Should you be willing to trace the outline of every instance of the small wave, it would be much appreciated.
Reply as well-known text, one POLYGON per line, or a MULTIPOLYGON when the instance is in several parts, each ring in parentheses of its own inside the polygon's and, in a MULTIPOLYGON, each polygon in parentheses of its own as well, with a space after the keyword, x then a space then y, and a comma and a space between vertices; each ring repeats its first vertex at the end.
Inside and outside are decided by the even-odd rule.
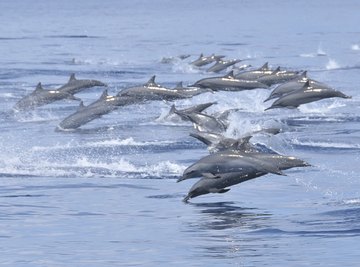
POLYGON ((329 57, 329 60, 327 64, 326 65, 326 69, 328 70, 332 70, 341 68, 341 67, 338 62, 337 63, 334 59, 330 59, 329 57))
POLYGON ((316 57, 316 54, 312 53, 305 53, 298 55, 301 57, 308 58, 312 58, 316 57))
POLYGON ((297 139, 295 139, 291 142, 295 145, 305 147, 312 147, 328 149, 328 148, 335 149, 360 149, 360 145, 359 144, 355 144, 337 143, 326 142, 306 141, 301 141, 297 139))
POLYGON ((317 56, 326 56, 327 54, 322 48, 322 47, 321 43, 320 43, 317 50, 317 56))
POLYGON ((50 146, 34 146, 31 150, 35 152, 38 151, 63 150, 67 149, 86 148, 92 148, 105 147, 128 146, 151 146, 168 145, 173 143, 173 141, 156 141, 158 140, 150 141, 136 141, 131 137, 124 139, 113 139, 83 143, 75 143, 71 141, 66 144, 57 144, 50 146))
POLYGON ((360 205, 360 198, 357 198, 353 199, 343 200, 343 203, 346 205, 360 205))
POLYGON ((303 113, 318 113, 325 114, 330 112, 334 109, 340 108, 346 106, 346 105, 345 101, 336 99, 327 99, 319 102, 306 104, 299 107, 299 110, 303 113), (332 103, 328 103, 331 102, 332 100, 332 103))

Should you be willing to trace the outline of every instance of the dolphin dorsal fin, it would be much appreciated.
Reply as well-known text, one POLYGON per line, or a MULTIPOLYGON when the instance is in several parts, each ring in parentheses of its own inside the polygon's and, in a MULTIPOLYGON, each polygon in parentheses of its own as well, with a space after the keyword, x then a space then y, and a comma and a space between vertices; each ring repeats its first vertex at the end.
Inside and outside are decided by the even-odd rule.
POLYGON ((280 70, 280 66, 279 66, 270 74, 274 75, 272 74, 277 74, 280 70))
POLYGON ((304 83, 303 88, 305 89, 311 86, 310 84, 310 80, 309 79, 304 83))
POLYGON ((145 85, 152 85, 156 84, 155 81, 156 75, 153 75, 145 85))
POLYGON ((102 100, 107 98, 108 96, 108 91, 106 88, 106 91, 105 89, 100 97, 101 100, 102 98, 102 100))
POLYGON ((79 105, 78 110, 79 111, 85 108, 85 106, 82 100, 79 105))
POLYGON ((232 69, 231 71, 224 76, 224 78, 234 78, 234 73, 232 69))
POLYGON ((75 75, 75 73, 73 73, 70 75, 69 82, 74 81, 76 80, 75 75))
POLYGON ((263 66, 258 69, 260 70, 268 70, 269 69, 268 64, 268 62, 266 62, 266 64, 265 62, 263 66))
POLYGON ((179 82, 178 82, 175 88, 183 88, 183 82, 181 81, 179 82))
POLYGON ((204 57, 202 52, 199 57, 199 59, 203 58, 204 57))
POLYGON ((301 75, 301 78, 307 78, 307 71, 303 71, 301 75))
POLYGON ((177 111, 175 105, 176 104, 173 104, 170 109, 169 114, 173 114, 177 111))
POLYGON ((41 82, 40 81, 37 85, 35 90, 34 91, 34 92, 43 91, 44 89, 42 86, 41 82))

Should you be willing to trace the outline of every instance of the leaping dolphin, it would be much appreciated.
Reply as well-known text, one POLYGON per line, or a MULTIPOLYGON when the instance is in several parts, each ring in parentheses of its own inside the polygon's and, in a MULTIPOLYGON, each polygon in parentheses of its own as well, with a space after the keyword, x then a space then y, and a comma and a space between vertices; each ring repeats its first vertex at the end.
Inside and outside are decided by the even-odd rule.
POLYGON ((174 115, 180 118, 185 121, 189 121, 189 119, 187 116, 188 114, 195 113, 200 113, 209 107, 217 103, 215 102, 208 102, 210 103, 206 103, 193 106, 188 108, 182 109, 180 110, 176 109, 175 104, 172 105, 170 110, 169 113, 163 118, 168 118, 173 116, 171 115, 174 115))
POLYGON ((228 68, 229 67, 237 63, 243 61, 239 59, 224 60, 218 59, 215 64, 205 71, 209 72, 213 72, 217 73, 228 68))
POLYGON ((239 79, 234 77, 233 71, 230 71, 229 73, 224 76, 219 77, 215 77, 205 78, 195 82, 194 86, 196 86, 204 88, 210 88, 214 90, 235 91, 249 90, 259 88, 268 88, 268 86, 260 82, 253 80, 245 80, 239 79))
POLYGON ((16 111, 22 111, 31 110, 44 105, 49 104, 56 101, 66 99, 76 100, 80 101, 80 99, 75 97, 74 97, 72 93, 60 90, 59 89, 55 90, 45 90, 42 86, 40 82, 39 82, 35 90, 31 93, 30 94, 25 96, 16 103, 13 108, 16 111))
POLYGON ((220 173, 224 173, 244 171, 252 172, 253 171, 258 171, 280 175, 285 175, 280 171, 296 166, 309 166, 309 164, 304 161, 297 159, 294 157, 285 156, 278 154, 272 154, 259 152, 228 149, 229 150, 222 151, 206 156, 193 164, 184 171, 182 177, 178 179, 178 182, 192 178, 200 177, 205 173, 211 173, 212 175, 216 175, 220 173))
POLYGON ((97 80, 81 79, 76 79, 75 75, 73 72, 70 76, 69 81, 64 85, 59 88, 58 89, 58 90, 69 93, 70 94, 74 94, 78 93, 83 90, 89 88, 97 86, 103 87, 101 86, 107 86, 106 84, 97 80))
POLYGON ((175 90, 164 87, 156 83, 155 80, 156 76, 155 75, 150 78, 148 82, 142 85, 138 86, 127 88, 119 92, 117 96, 123 96, 134 97, 140 99, 144 101, 151 100, 166 100, 171 101, 177 99, 189 98, 192 96, 185 92, 183 93, 179 92, 179 90, 175 90))
POLYGON ((138 103, 139 99, 123 96, 124 97, 114 96, 110 96, 107 94, 107 90, 105 90, 99 99, 92 103, 87 106, 84 106, 82 101, 77 111, 67 117, 62 121, 60 123, 57 128, 59 130, 73 130, 93 120, 111 112, 122 106, 138 103))
POLYGON ((176 84, 176 86, 172 89, 175 93, 176 91, 178 94, 190 97, 196 96, 200 94, 210 92, 210 93, 214 93, 214 91, 213 90, 209 88, 191 87, 184 87, 182 82, 180 82, 176 84))
POLYGON ((270 69, 268 65, 268 63, 267 61, 264 65, 257 69, 253 70, 244 71, 236 74, 235 77, 235 78, 239 79, 248 80, 255 80, 265 75, 269 75, 275 70, 270 69))
POLYGON ((288 81, 293 79, 299 77, 299 73, 298 71, 294 71, 280 70, 280 67, 277 68, 277 69, 273 71, 270 75, 264 75, 256 79, 257 81, 267 85, 270 86, 274 84, 276 84, 288 81))
POLYGON ((272 99, 281 97, 282 96, 300 89, 304 87, 304 86, 308 87, 309 86, 320 88, 331 88, 331 87, 325 84, 309 78, 307 77, 307 73, 305 70, 301 75, 300 77, 279 85, 273 90, 269 96, 264 102, 266 102, 272 99))
POLYGON ((207 131, 219 133, 226 131, 226 130, 228 126, 222 121, 210 115, 202 113, 195 112, 191 113, 183 113, 180 111, 175 111, 175 114, 177 114, 182 117, 186 118, 192 122, 195 129, 201 132, 202 131, 207 131))
POLYGON ((190 63, 193 65, 199 67, 209 64, 215 61, 225 57, 226 56, 221 55, 217 55, 213 54, 209 56, 205 56, 201 53, 198 59, 190 63))
POLYGON ((298 90, 291 93, 285 95, 275 101, 269 108, 265 109, 266 110, 277 108, 296 108, 303 104, 309 103, 320 100, 328 98, 338 97, 348 99, 352 96, 348 96, 339 91, 329 88, 320 88, 308 86, 304 86, 304 87, 298 90))

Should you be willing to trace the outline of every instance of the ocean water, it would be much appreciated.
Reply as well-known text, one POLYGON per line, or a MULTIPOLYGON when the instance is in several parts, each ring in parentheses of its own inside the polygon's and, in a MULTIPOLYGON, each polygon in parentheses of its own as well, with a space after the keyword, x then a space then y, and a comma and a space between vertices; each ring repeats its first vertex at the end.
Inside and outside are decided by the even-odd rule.
MULTIPOLYGON (((311 266, 358 266, 360 233, 360 104, 359 81, 360 58, 359 1, 287 1, 283 0, 235 1, 168 1, 164 0, 104 1, 36 1, 2 0, 0 4, 0 126, 0 266, 170 266, 311 266), (295 156, 311 163, 312 167, 287 170, 285 176, 268 175, 233 187, 227 194, 209 194, 194 199, 187 205, 181 201, 195 180, 175 183, 185 168, 208 153, 205 146, 189 136, 192 126, 187 123, 170 122, 163 119, 172 103, 157 101, 121 108, 72 132, 54 131, 60 121, 77 109, 78 103, 74 101, 61 101, 24 113, 12 113, 12 107, 19 99, 33 90, 39 81, 47 88, 56 88, 65 83, 73 71, 79 79, 97 79, 107 83, 109 92, 114 94, 129 86, 144 83, 154 74, 158 83, 172 87, 179 81, 190 84, 209 75, 204 68, 194 68, 189 63, 201 54, 224 54, 229 58, 239 58, 256 67, 267 61, 273 67, 279 66, 292 70, 308 70, 308 76, 328 84, 352 97, 352 99, 329 99, 305 105, 295 110, 276 109, 263 112, 271 104, 263 102, 271 90, 207 93, 190 99, 175 101, 179 108, 215 100, 219 103, 208 109, 210 113, 235 108, 242 109, 231 116, 227 136, 237 136, 264 126, 280 126, 284 131, 276 136, 256 136, 253 141, 283 154, 295 156), (180 61, 178 55, 189 54, 189 58, 180 61)), ((77 94, 87 104, 99 98, 103 88, 93 88, 77 94)))

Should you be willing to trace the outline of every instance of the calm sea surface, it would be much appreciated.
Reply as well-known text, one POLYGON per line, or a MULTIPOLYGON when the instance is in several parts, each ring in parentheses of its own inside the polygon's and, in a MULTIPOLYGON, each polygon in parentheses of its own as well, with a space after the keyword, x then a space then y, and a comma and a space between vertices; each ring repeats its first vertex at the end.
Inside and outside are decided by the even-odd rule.
MULTIPOLYGON (((359 266, 360 258, 360 31, 360 1, 264 1, 189 1, 114 1, 44 1, 1 0, 0 6, 0 266, 55 266, 192 266, 359 266), (126 87, 144 83, 154 74, 158 83, 171 87, 181 80, 187 85, 210 75, 204 69, 194 68, 189 63, 201 54, 224 54, 228 58, 247 59, 243 63, 257 67, 268 61, 271 66, 294 70, 307 70, 309 76, 354 97, 350 100, 330 99, 304 105, 295 110, 277 109, 263 112, 271 104, 262 102, 271 91, 262 89, 252 91, 207 93, 188 100, 175 101, 177 106, 185 107, 210 101, 219 102, 209 109, 210 113, 236 108, 242 109, 231 116, 228 136, 238 136, 261 127, 278 126, 285 130, 277 136, 257 136, 252 141, 266 146, 282 154, 295 156, 311 163, 312 167, 288 170, 285 176, 269 175, 235 186, 227 194, 210 194, 196 198, 186 205, 181 201, 195 180, 175 183, 184 169, 208 153, 205 146, 189 136, 192 126, 187 123, 177 123, 163 120, 172 103, 157 101, 121 108, 72 132, 59 132, 54 130, 63 118, 76 111, 78 103, 74 101, 60 101, 26 113, 12 113, 12 107, 23 96, 30 93, 40 80, 46 89, 57 88, 66 82, 73 71, 79 79, 96 79, 108 83, 109 94, 115 94, 126 87), (180 61, 178 55, 189 54, 189 58, 180 61)), ((104 89, 96 87, 77 94, 87 105, 98 98, 104 89)))

